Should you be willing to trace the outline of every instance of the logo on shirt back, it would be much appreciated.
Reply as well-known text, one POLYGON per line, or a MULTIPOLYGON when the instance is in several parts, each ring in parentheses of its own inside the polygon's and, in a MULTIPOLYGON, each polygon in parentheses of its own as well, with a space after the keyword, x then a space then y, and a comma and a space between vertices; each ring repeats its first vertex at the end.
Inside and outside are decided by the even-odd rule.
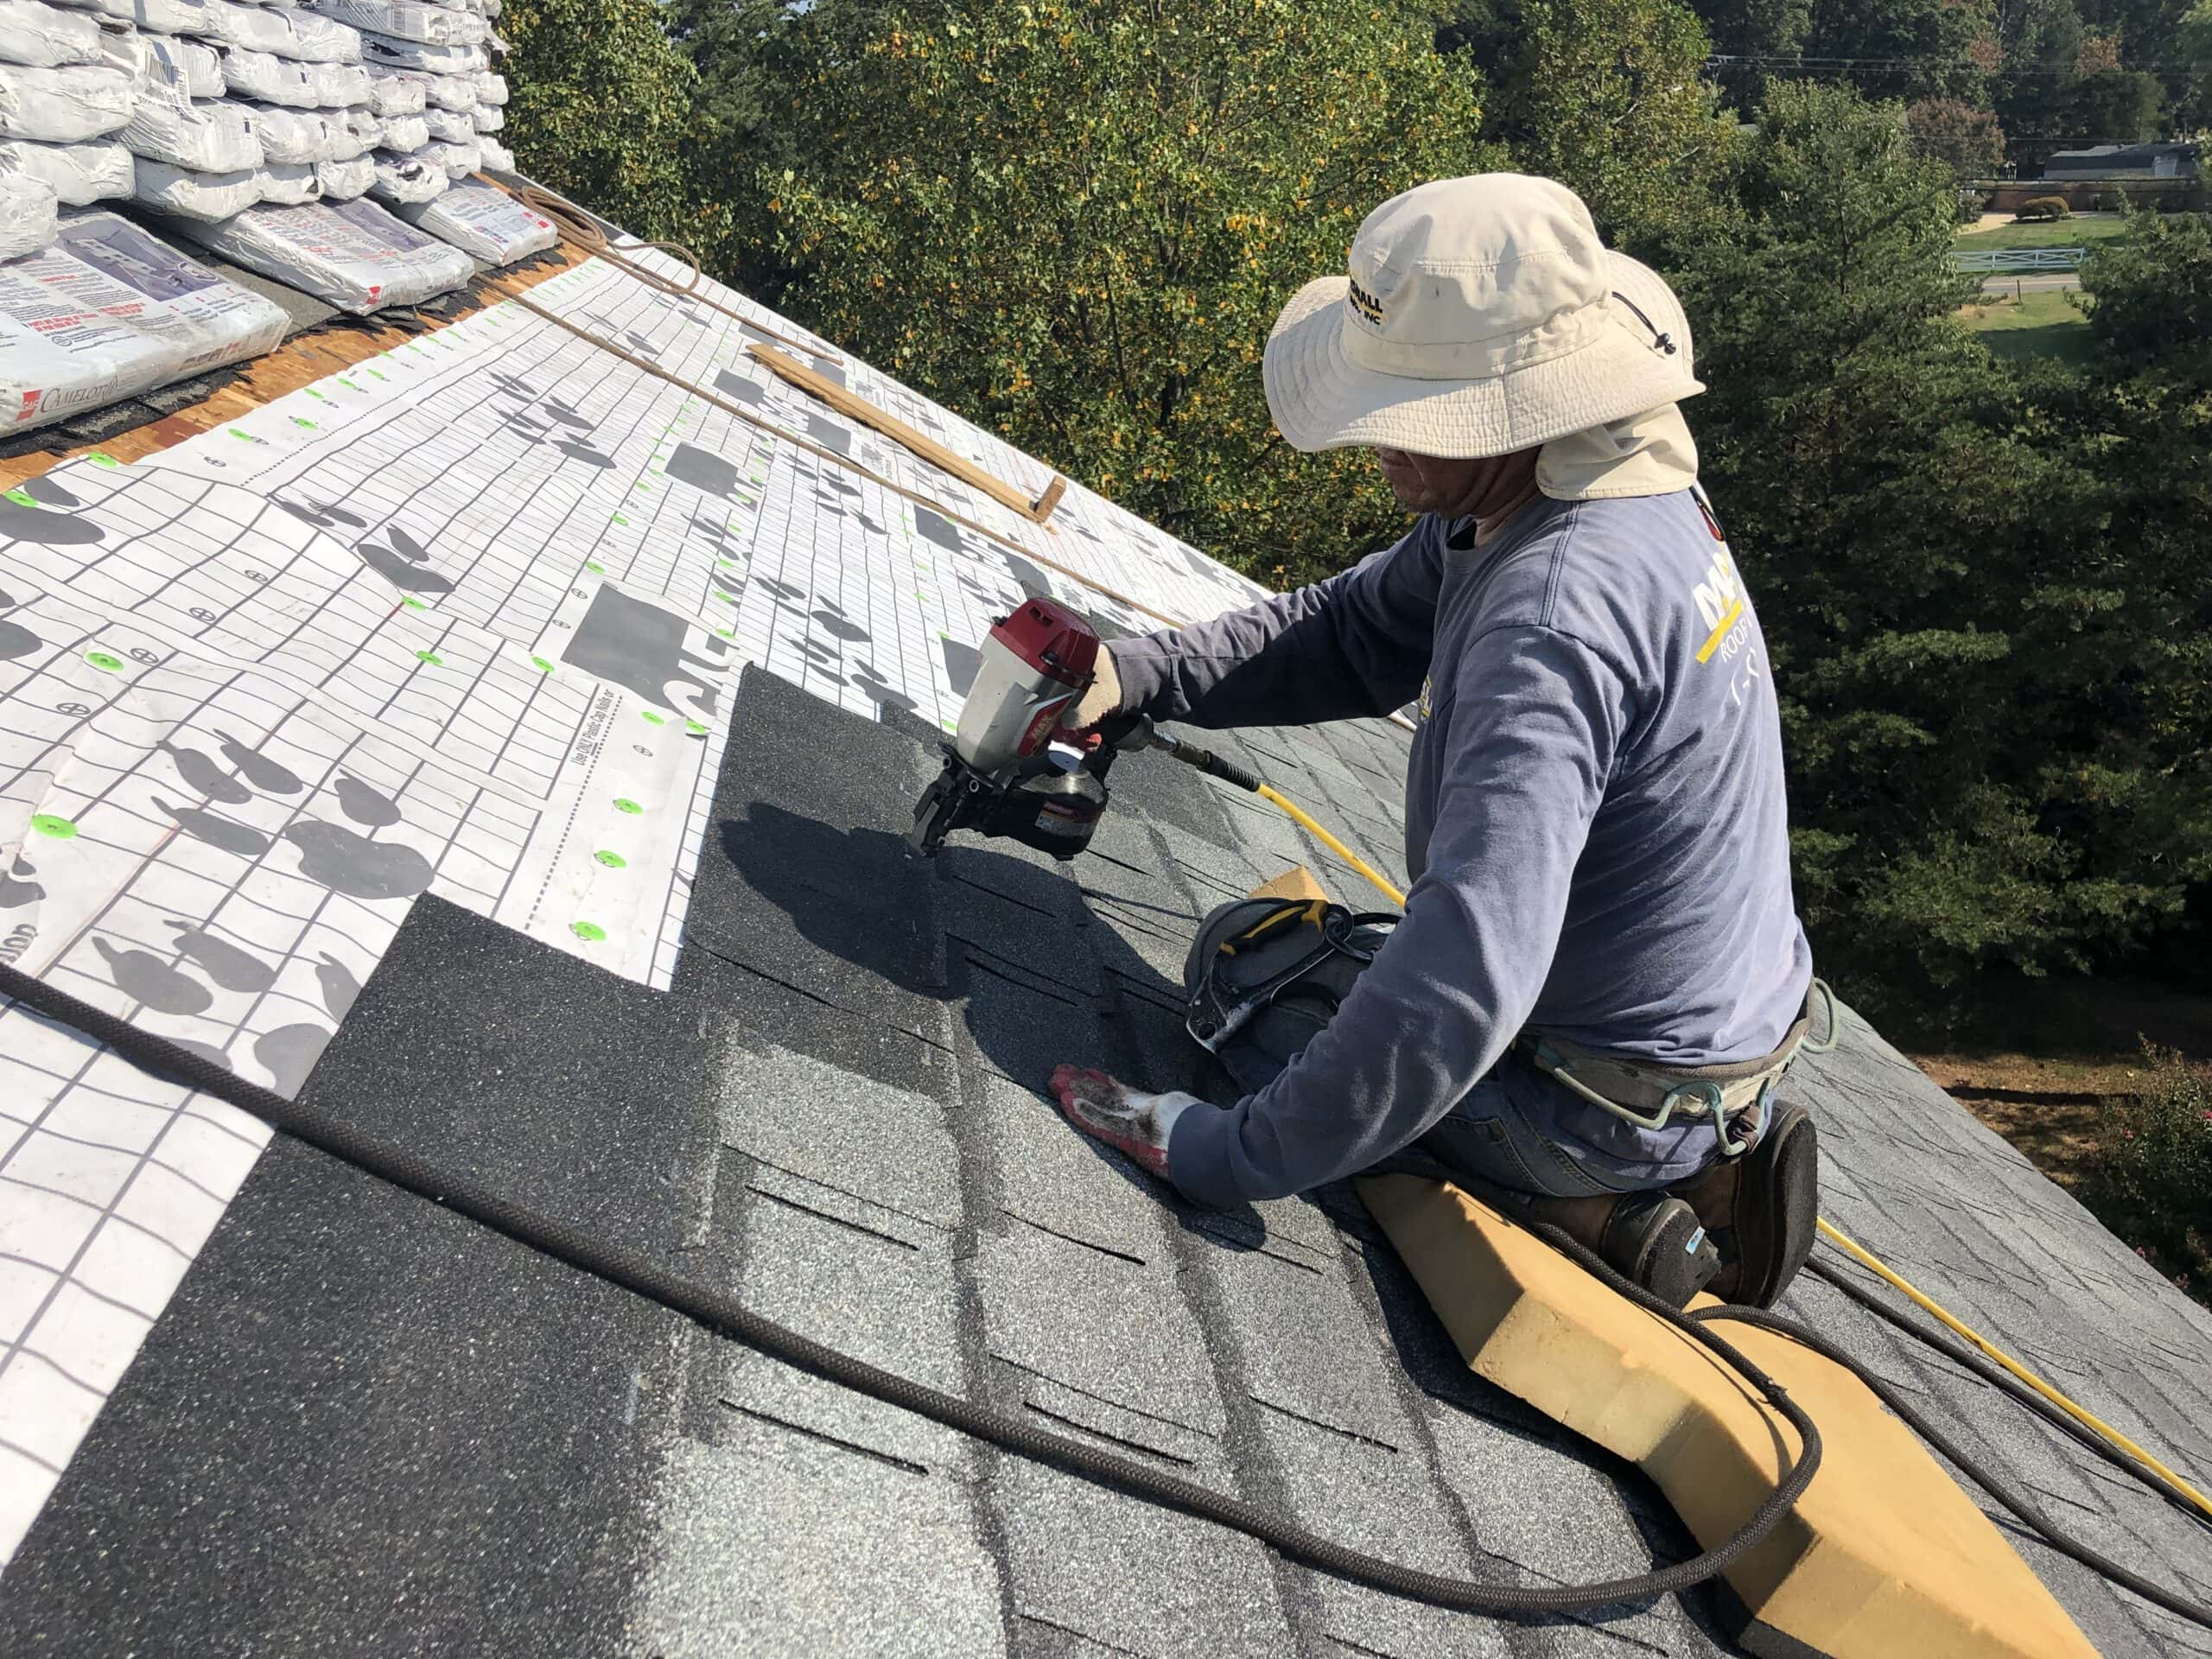
POLYGON ((1726 543, 1717 546, 1702 580, 1694 585, 1694 596, 1699 613, 1711 632, 1697 653, 1698 663, 1707 663, 1745 617, 1745 606, 1739 581, 1726 543))
POLYGON ((1718 651, 1732 658, 1743 641, 1730 637, 1738 632, 1745 621, 1747 609, 1739 579, 1721 529, 1701 486, 1693 486, 1694 498, 1716 547, 1709 563, 1693 591, 1694 601, 1709 632, 1695 658, 1700 664, 1709 662, 1718 651))
POLYGON ((1700 665, 1710 664, 1717 657, 1728 671, 1730 701, 1741 709, 1758 682, 1766 677, 1766 664, 1751 617, 1742 582, 1716 518, 1700 488, 1697 493, 1698 504, 1715 543, 1710 561, 1693 588, 1693 598, 1700 618, 1709 630, 1695 657, 1700 665))

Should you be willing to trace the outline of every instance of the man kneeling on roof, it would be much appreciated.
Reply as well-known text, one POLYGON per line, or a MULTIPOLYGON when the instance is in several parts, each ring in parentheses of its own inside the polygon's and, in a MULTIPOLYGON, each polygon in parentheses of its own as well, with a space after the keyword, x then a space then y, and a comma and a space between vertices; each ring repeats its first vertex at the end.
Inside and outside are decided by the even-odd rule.
POLYGON ((1206 728, 1321 722, 1418 706, 1404 801, 1410 890, 1404 915, 1329 1022, 1270 1083, 1225 1110, 1185 1094, 1142 1095, 1098 1071, 1061 1066, 1052 1085, 1071 1120, 1211 1206, 1293 1195, 1412 1150, 1486 1196, 1506 1195, 1678 1305, 1703 1287, 1735 1301, 1770 1304, 1809 1250, 1816 1205, 1815 1128, 1801 1106, 1777 1107, 1773 1090, 1811 1023, 1812 961, 1793 903, 1777 706, 1759 625, 1695 474, 1695 449, 1676 404, 1700 391, 1681 304, 1656 273, 1603 247, 1583 202, 1553 181, 1499 174, 1427 184, 1382 205, 1360 227, 1345 276, 1311 283, 1285 308, 1265 350, 1265 391, 1281 432, 1299 450, 1367 446, 1415 526, 1401 542, 1328 581, 1198 626, 1114 644, 1070 728, 1135 714, 1206 728))

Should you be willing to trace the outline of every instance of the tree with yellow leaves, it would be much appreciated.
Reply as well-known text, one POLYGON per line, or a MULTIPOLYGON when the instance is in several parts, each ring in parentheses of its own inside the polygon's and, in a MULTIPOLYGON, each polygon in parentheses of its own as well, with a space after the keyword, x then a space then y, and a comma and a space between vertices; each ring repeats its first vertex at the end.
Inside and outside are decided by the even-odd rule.
POLYGON ((1354 231, 1369 209, 1414 183, 1478 168, 1477 78, 1465 64, 1438 55, 1420 10, 1362 0, 1036 0, 829 7, 789 35, 791 167, 771 176, 768 205, 784 255, 800 273, 782 303, 896 376, 1106 492, 1132 510, 1276 586, 1327 574, 1404 527, 1363 455, 1297 456, 1274 435, 1261 388, 1260 356, 1277 309, 1304 281, 1341 270, 1354 231))

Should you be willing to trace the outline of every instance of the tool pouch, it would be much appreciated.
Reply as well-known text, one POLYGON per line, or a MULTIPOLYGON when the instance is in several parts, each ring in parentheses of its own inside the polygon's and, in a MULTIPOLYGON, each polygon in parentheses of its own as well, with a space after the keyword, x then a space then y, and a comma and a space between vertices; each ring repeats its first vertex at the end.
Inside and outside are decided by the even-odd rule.
POLYGON ((1393 912, 1355 912, 1325 899, 1256 898, 1232 901, 1215 908, 1201 924, 1185 969, 1185 1026, 1192 1038, 1218 1059, 1240 1090, 1249 1095, 1267 1086, 1331 1020, 1400 918, 1393 912))

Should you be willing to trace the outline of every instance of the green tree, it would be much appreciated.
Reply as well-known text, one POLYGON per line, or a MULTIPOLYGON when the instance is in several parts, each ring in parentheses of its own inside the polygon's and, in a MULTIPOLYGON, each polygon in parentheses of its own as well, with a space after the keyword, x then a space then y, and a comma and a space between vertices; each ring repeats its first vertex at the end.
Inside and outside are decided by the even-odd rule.
POLYGON ((1745 61, 1718 66, 1714 78, 1735 108, 1755 109, 1770 80, 1789 73, 1789 60, 1803 51, 1812 26, 1813 0, 1698 0, 1695 10, 1710 34, 1715 55, 1745 61))
POLYGON ((770 201, 784 252, 804 270, 786 302, 796 314, 905 380, 1263 580, 1286 584, 1330 571, 1403 524, 1362 454, 1298 457, 1275 435, 1262 393, 1259 356, 1277 309, 1304 281, 1340 270, 1357 223, 1376 203, 1414 183, 1477 168, 1479 115, 1471 70, 1434 53, 1428 20, 1357 0, 1216 0, 1171 8, 1146 0, 970 1, 927 7, 835 8, 793 29, 795 163, 770 201))
POLYGON ((2212 349, 2212 218, 2202 215, 2162 216, 2146 210, 2130 218, 2126 236, 2095 249, 2080 275, 2090 322, 2110 360, 2131 369, 2164 365, 2177 374, 2190 373, 2212 349))
POLYGON ((1923 99, 1906 107, 1906 130, 1916 154, 1944 166, 1955 181, 1992 178, 2005 153, 2005 136, 1994 113, 1952 99, 1923 99))
POLYGON ((2113 626, 2104 610, 2119 550, 2099 537, 2099 493, 2030 396, 1954 319, 1973 285, 1950 269, 1954 188, 1946 168, 1915 156, 1896 105, 1869 104, 1842 89, 1797 82, 1771 90, 1734 182, 1735 214, 1669 251, 1711 391, 1690 407, 1710 489, 1762 606, 1789 743, 1799 894, 1820 953, 1857 996, 1889 1013, 1924 1014, 1959 1001, 1993 967, 2042 972, 2135 939, 2170 914, 2174 889, 2121 859, 2103 866, 2073 836, 2051 770, 2094 765, 2097 752, 2081 705, 2105 693, 2106 658, 2080 655, 2076 633, 2113 626))
POLYGON ((499 26, 514 48, 505 66, 513 88, 509 123, 518 161, 524 171, 643 237, 683 238, 708 257, 716 237, 696 212, 687 162, 704 129, 696 105, 697 78, 664 33, 662 9, 654 0, 510 0, 499 26))
POLYGON ((1709 199, 1735 141, 1735 123, 1721 114, 1700 71, 1710 45, 1695 14, 1675 0, 1524 0, 1521 29, 1494 73, 1496 90, 1487 135, 1509 144, 1520 168, 1564 181, 1585 198, 1601 231, 1616 242, 1636 245, 1661 228, 1695 219, 1709 199))
POLYGON ((2093 142, 2126 143, 2145 143, 2158 137, 2165 94, 2159 77, 2145 71, 2112 69, 2085 75, 2075 85, 2067 106, 2075 130, 2093 142))
POLYGON ((1866 65, 1853 74, 1852 82, 1864 95, 1890 98, 1955 97, 1978 103, 1984 91, 1986 69, 1974 61, 1976 43, 1996 36, 1994 0, 1815 0, 1804 50, 1809 57, 1861 60, 1866 65))

